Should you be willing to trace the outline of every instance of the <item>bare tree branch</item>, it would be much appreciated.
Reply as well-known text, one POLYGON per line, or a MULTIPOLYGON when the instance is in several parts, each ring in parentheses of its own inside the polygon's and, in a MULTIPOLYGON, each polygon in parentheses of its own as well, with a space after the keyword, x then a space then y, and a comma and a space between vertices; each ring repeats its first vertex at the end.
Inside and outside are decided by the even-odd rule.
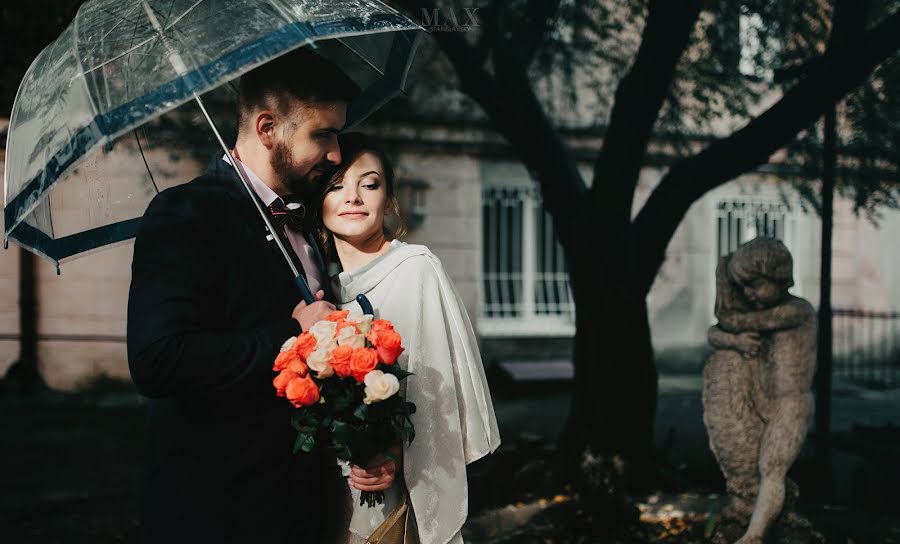
POLYGON ((520 64, 527 70, 531 63, 537 50, 543 41, 547 33, 551 28, 560 6, 561 0, 526 0, 525 4, 524 13, 521 17, 516 17, 514 26, 502 29, 509 32, 509 36, 502 43, 518 56, 520 64))
POLYGON ((728 137, 715 141, 697 155, 682 160, 674 164, 651 195, 634 222, 635 242, 641 249, 640 284, 647 293, 665 257, 665 250, 677 227, 692 204, 708 191, 764 163, 775 151, 789 143, 796 134, 813 123, 825 109, 865 81, 878 64, 897 52, 900 47, 900 11, 888 17, 871 30, 848 41, 845 46, 833 48, 825 53, 820 62, 814 63, 808 74, 768 110, 728 137))
MULTIPOLYGON (((562 140, 534 93, 526 71, 520 63, 520 57, 501 47, 493 47, 496 77, 489 74, 477 60, 480 55, 459 33, 434 31, 431 35, 451 62, 459 78, 461 90, 476 101, 490 118, 497 129, 514 147, 523 163, 540 184, 545 207, 552 216, 561 241, 565 245, 574 239, 574 217, 567 213, 572 203, 584 197, 587 191, 575 161, 566 145, 562 140)), ((409 10, 421 8, 421 2, 414 0, 400 0, 394 3, 409 10)))
POLYGON ((640 47, 630 70, 618 85, 616 96, 603 146, 595 162, 592 191, 592 203, 611 221, 626 225, 630 220, 631 204, 648 143, 661 107, 673 80, 676 66, 683 53, 700 12, 701 1, 673 2, 669 0, 651 0, 640 47))

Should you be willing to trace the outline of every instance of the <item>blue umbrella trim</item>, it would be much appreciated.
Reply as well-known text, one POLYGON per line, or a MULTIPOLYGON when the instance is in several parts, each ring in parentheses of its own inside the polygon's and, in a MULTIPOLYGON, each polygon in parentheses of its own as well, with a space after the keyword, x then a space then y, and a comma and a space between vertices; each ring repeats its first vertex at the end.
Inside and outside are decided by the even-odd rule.
MULTIPOLYGON (((296 23, 282 27, 252 43, 202 66, 146 94, 94 118, 91 123, 75 132, 70 139, 24 187, 22 191, 5 206, 4 213, 7 236, 57 261, 63 258, 97 247, 124 240, 135 235, 140 218, 130 220, 87 231, 55 240, 39 230, 21 221, 21 216, 58 180, 60 175, 106 137, 126 130, 137 123, 148 119, 141 114, 150 104, 152 113, 159 115, 165 111, 152 111, 163 104, 172 103, 171 109, 187 101, 194 92, 203 93, 205 81, 217 81, 247 65, 287 51, 316 39, 327 39, 330 35, 409 25, 409 19, 399 14, 381 14, 365 20, 355 18, 319 23, 296 23), (87 245, 89 241, 96 242, 93 246, 87 245)), ((408 51, 408 47, 397 47, 395 43, 390 54, 408 51)), ((378 82, 364 92, 380 90, 378 82)), ((362 100, 374 103, 372 96, 360 96, 362 100)), ((417 30, 401 32, 408 35, 417 34, 417 30)), ((397 63, 391 58, 389 66, 397 63)), ((406 36, 404 42, 413 40, 406 36)))
POLYGON ((14 239, 23 246, 38 252, 57 262, 74 255, 102 246, 116 243, 135 237, 140 224, 141 218, 136 218, 92 229, 56 239, 52 238, 40 230, 23 222, 16 229, 14 239))

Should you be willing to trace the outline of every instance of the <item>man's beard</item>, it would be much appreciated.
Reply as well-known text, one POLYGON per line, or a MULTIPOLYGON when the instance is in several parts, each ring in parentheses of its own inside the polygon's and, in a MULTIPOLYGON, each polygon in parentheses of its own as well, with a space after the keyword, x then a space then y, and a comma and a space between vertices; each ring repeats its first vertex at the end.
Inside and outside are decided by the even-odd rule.
MULTIPOLYGON (((283 184, 291 194, 296 195, 305 201, 310 196, 315 193, 315 184, 316 180, 312 179, 313 172, 311 171, 305 173, 297 166, 293 163, 290 147, 285 142, 279 142, 275 144, 270 161, 273 170, 283 184)), ((315 167, 324 171, 325 169, 321 164, 315 167)))

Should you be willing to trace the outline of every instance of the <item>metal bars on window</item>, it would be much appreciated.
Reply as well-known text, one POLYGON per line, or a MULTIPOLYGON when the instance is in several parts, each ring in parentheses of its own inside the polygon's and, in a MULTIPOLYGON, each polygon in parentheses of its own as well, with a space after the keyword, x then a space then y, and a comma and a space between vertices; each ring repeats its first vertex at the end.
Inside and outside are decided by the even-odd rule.
POLYGON ((551 217, 543 210, 541 198, 535 185, 487 185, 482 192, 482 277, 479 328, 492 334, 503 335, 530 334, 571 334, 574 329, 574 309, 563 250, 557 240, 551 217))
POLYGON ((787 237, 788 224, 791 212, 787 204, 776 201, 754 200, 735 200, 720 201, 717 207, 717 239, 718 255, 723 256, 735 251, 739 245, 759 236, 772 237, 788 242, 787 237))

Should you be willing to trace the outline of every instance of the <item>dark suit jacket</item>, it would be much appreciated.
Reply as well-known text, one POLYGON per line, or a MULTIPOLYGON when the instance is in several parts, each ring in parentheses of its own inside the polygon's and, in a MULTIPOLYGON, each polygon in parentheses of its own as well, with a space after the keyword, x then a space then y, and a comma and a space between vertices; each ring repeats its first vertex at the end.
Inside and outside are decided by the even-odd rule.
POLYGON ((282 342, 301 331, 298 322, 289 316, 300 298, 288 266, 273 241, 267 241, 264 223, 232 167, 218 158, 201 177, 158 194, 147 208, 135 243, 128 311, 128 354, 131 373, 140 394, 150 397, 148 421, 148 446, 142 509, 143 526, 148 541, 161 543, 196 542, 320 542, 323 495, 337 488, 333 458, 291 454, 295 434, 290 424, 291 405, 274 394, 272 364, 282 342))

